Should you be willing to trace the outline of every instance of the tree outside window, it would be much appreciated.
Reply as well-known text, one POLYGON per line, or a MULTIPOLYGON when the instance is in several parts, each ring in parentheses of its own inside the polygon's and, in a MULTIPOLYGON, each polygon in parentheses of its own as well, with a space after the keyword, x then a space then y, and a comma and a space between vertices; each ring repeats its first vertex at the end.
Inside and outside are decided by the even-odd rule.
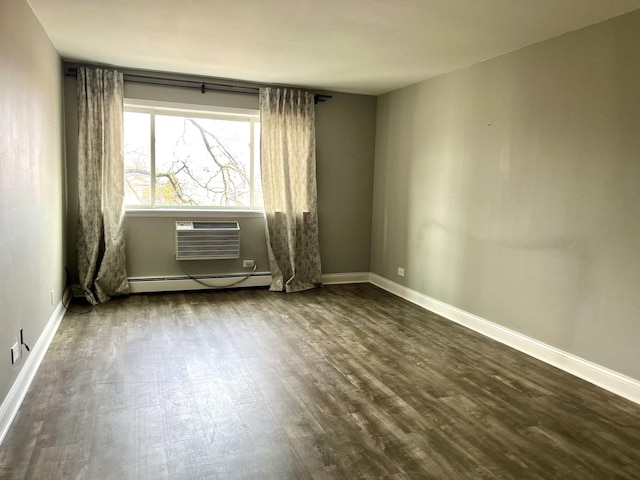
POLYGON ((168 113, 137 109, 124 111, 125 163, 125 205, 134 207, 178 208, 261 208, 262 202, 259 169, 259 149, 260 125, 256 118, 247 116, 191 115, 172 112, 168 113))

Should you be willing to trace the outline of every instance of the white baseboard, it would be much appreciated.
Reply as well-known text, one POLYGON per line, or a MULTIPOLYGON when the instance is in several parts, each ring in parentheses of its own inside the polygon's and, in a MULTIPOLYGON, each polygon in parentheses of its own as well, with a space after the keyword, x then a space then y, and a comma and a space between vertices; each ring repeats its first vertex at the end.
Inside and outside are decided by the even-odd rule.
POLYGON ((322 278, 322 283, 326 285, 338 284, 361 283, 368 283, 370 275, 369 272, 352 272, 348 273, 323 274, 321 278, 322 278))
POLYGON ((70 294, 67 292, 52 314, 39 338, 27 356, 23 356, 20 358, 26 358, 25 362, 17 378, 6 397, 0 406, 0 446, 8 432, 15 417, 44 357, 66 311, 64 307, 63 302, 69 301, 70 294))
POLYGON ((378 275, 371 273, 370 282, 377 286, 443 317, 473 330, 531 356, 618 395, 634 402, 640 404, 640 381, 596 364, 541 342, 509 329, 408 288, 378 275))

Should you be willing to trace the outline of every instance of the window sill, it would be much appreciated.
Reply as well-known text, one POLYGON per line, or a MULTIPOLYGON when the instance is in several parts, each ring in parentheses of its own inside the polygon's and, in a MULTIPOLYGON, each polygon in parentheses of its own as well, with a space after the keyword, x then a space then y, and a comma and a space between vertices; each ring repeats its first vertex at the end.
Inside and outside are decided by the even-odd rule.
POLYGON ((163 217, 186 218, 247 218, 264 217, 263 210, 246 210, 202 209, 150 209, 127 209, 124 214, 128 217, 163 217))

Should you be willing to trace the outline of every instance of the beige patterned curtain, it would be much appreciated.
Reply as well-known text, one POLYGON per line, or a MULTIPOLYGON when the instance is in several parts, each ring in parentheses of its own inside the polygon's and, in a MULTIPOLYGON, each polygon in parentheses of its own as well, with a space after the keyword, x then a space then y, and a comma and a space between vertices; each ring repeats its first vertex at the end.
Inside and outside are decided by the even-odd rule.
POLYGON ((113 70, 80 67, 77 72, 79 121, 78 168, 79 207, 77 252, 79 279, 88 301, 94 304, 107 301, 113 296, 129 294, 125 262, 125 244, 123 199, 124 195, 123 132, 123 75, 113 70))
POLYGON ((290 89, 264 88, 260 90, 261 134, 261 170, 267 231, 268 248, 272 278, 271 291, 294 292, 309 289, 321 285, 321 265, 318 238, 314 96, 309 93, 290 89))

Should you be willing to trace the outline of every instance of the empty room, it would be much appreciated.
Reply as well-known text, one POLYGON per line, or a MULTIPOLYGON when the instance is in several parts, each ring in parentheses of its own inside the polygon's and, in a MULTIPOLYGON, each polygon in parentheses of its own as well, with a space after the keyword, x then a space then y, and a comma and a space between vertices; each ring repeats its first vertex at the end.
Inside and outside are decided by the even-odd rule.
POLYGON ((640 0, 369 0, 339 1, 1 0, 0 11, 0 479, 640 479, 640 0))

